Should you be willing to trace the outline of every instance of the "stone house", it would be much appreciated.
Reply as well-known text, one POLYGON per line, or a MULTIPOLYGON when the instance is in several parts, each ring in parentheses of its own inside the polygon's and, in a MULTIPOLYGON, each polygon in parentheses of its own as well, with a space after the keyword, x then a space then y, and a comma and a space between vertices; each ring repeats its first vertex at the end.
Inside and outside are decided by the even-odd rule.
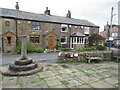
POLYGON ((29 12, 21 11, 17 9, 16 10, 10 9, 0 8, 0 30, 3 32, 0 32, 0 42, 1 40, 0 46, 0 50, 1 48, 3 52, 10 52, 16 49, 16 43, 20 42, 21 41, 21 37, 22 35, 26 35, 27 36, 27 40, 32 42, 35 48, 36 47, 40 47, 44 48, 49 47, 50 50, 53 50, 55 46, 61 43, 64 48, 78 49, 83 48, 87 39, 86 35, 88 36, 94 33, 99 33, 99 26, 97 26, 90 22, 86 20, 77 19, 71 18, 71 14, 69 10, 69 12, 67 15, 67 17, 55 16, 50 14, 50 9, 49 11, 47 7, 46 9, 44 13, 45 14, 38 14, 29 12))
POLYGON ((113 42, 115 44, 120 44, 120 25, 117 25, 113 24, 112 26, 112 30, 110 30, 110 25, 108 23, 107 21, 107 23, 104 27, 104 31, 100 32, 100 35, 104 37, 106 40, 107 41, 109 41, 110 38, 111 42, 113 42))

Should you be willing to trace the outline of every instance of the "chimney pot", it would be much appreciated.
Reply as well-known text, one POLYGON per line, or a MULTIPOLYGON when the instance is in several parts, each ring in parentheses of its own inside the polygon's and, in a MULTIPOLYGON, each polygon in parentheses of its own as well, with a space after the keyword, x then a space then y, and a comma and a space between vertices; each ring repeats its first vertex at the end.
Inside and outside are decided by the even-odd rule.
POLYGON ((44 13, 44 14, 48 15, 52 15, 50 13, 50 9, 49 11, 47 6, 46 9, 44 13))
POLYGON ((66 16, 66 17, 71 18, 71 11, 69 9, 68 12, 66 16))
POLYGON ((19 5, 17 1, 15 6, 16 10, 19 10, 19 5))

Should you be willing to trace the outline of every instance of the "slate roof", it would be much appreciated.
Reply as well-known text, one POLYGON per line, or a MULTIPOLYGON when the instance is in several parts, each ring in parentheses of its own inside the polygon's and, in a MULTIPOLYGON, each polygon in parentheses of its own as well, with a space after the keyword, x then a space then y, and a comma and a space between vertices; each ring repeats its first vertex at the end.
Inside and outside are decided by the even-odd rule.
POLYGON ((25 20, 31 20, 45 22, 59 23, 63 24, 61 23, 65 24, 76 25, 87 26, 96 27, 100 27, 98 26, 97 26, 94 24, 86 20, 78 19, 70 18, 66 17, 58 16, 51 15, 39 14, 28 12, 18 10, 12 9, 0 8, 0 16, 4 17, 13 18, 25 20))

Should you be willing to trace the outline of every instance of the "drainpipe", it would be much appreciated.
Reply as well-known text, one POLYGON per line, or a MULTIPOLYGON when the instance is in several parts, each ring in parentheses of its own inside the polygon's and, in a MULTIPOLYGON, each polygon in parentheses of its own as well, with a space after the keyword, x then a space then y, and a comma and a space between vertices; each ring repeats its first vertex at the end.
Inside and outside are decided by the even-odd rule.
POLYGON ((18 35, 17 23, 17 19, 15 19, 16 31, 16 45, 17 47, 18 40, 18 36, 17 33, 18 35))
POLYGON ((71 45, 70 40, 71 32, 71 28, 69 24, 68 26, 69 32, 69 49, 70 47, 70 43, 71 45))

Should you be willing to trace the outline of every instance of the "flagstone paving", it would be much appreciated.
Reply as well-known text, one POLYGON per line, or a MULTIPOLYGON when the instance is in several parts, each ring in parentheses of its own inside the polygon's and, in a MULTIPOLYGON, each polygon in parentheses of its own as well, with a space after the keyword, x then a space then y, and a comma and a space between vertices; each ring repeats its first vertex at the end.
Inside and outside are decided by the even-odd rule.
MULTIPOLYGON (((28 76, 16 77, 1 76, 3 75, 0 72, 0 83, 1 83, 3 88, 118 88, 119 84, 118 77, 118 63, 114 62, 105 62, 103 63, 93 63, 89 64, 85 63, 69 64, 61 63, 63 64, 52 63, 50 64, 46 63, 38 64, 44 66, 44 69, 36 74, 28 76)), ((6 67, 0 67, 0 69, 4 69, 6 67)))

